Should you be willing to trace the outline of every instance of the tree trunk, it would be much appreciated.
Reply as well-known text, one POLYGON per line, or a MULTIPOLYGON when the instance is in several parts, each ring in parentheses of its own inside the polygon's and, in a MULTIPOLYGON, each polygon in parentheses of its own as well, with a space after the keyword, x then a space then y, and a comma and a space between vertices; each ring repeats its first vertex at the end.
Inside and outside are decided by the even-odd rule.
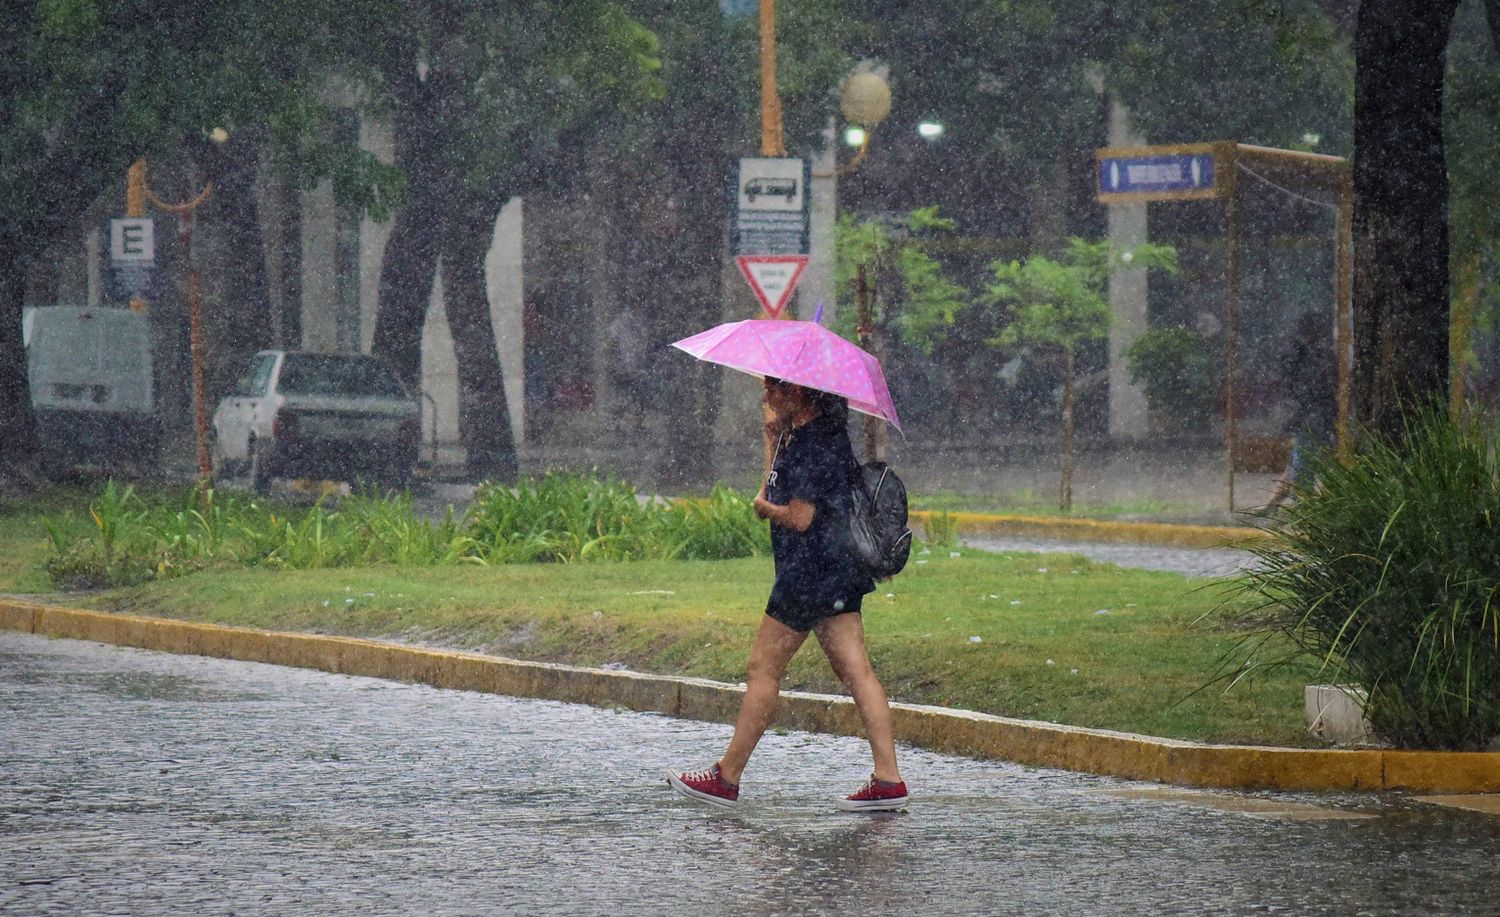
MULTIPOLYGON (((679 140, 658 147, 658 156, 665 166, 663 194, 669 229, 659 232, 652 261, 661 268, 655 299, 663 310, 658 326, 669 340, 708 328, 721 320, 723 306, 724 228, 728 223, 727 159, 717 152, 728 145, 715 127, 732 122, 731 116, 711 117, 705 111, 702 131, 690 143, 679 140)), ((724 369, 697 362, 664 357, 655 362, 662 374, 660 405, 665 419, 665 457, 660 476, 664 486, 680 490, 707 487, 716 479, 714 444, 724 369)))
POLYGON ((1074 469, 1074 420, 1076 359, 1072 350, 1066 350, 1065 355, 1064 384, 1061 417, 1061 442, 1062 464, 1060 495, 1060 510, 1070 513, 1072 505, 1072 484, 1074 469))
POLYGON ((34 467, 35 429, 27 378, 26 355, 23 344, 21 319, 25 293, 26 257, 20 240, 11 234, 0 234, 0 481, 25 475, 16 473, 34 467))
POLYGON ((422 333, 436 273, 438 253, 435 234, 422 207, 409 206, 397 210, 382 259, 372 352, 388 361, 401 380, 414 392, 421 391, 421 347, 422 333))
POLYGON ((301 215, 302 199, 295 166, 288 166, 286 172, 272 175, 270 183, 272 216, 274 220, 270 254, 274 256, 275 271, 271 326, 274 347, 294 349, 302 347, 302 219, 301 215))
POLYGON ((446 312, 453 339, 459 379, 459 415, 460 437, 465 449, 467 470, 472 479, 516 480, 518 464, 485 281, 484 262, 491 243, 499 206, 485 206, 476 202, 443 222, 441 241, 446 312))
POLYGON ((455 202, 444 200, 444 128, 436 72, 423 82, 416 69, 417 53, 415 45, 401 43, 392 49, 384 70, 393 98, 394 157, 407 179, 407 200, 396 212, 382 259, 372 352, 386 359, 405 384, 414 391, 421 391, 421 338, 434 282, 439 254, 436 223, 444 217, 443 208, 455 202))
POLYGON ((1478 309, 1481 269, 1481 252, 1477 249, 1463 255, 1457 270, 1457 288, 1454 299, 1455 310, 1450 331, 1450 415, 1455 422, 1461 419, 1466 399, 1472 329, 1478 309))
POLYGON ((215 236, 217 257, 205 279, 221 294, 210 299, 204 315, 206 335, 205 371, 209 404, 214 404, 226 394, 252 354, 271 345, 273 328, 266 264, 266 249, 260 218, 258 179, 260 152, 257 139, 235 139, 218 149, 200 149, 196 157, 205 168, 205 178, 214 183, 214 193, 197 216, 198 231, 215 236))
POLYGON ((1442 123, 1446 47, 1458 0, 1412 3, 1405 0, 1363 0, 1358 11, 1355 37, 1356 71, 1355 84, 1354 239, 1355 409, 1358 419, 1375 432, 1399 433, 1403 408, 1445 398, 1449 350, 1448 190, 1442 123))

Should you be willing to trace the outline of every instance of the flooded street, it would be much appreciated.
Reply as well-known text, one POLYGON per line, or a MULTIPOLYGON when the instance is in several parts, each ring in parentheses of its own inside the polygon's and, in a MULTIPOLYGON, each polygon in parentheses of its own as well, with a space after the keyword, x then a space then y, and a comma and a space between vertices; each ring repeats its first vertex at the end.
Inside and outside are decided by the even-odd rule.
POLYGON ((1181 790, 902 749, 914 803, 906 815, 864 817, 837 812, 831 802, 865 778, 866 751, 858 740, 794 733, 769 735, 747 772, 741 812, 726 815, 669 795, 661 776, 665 768, 707 765, 728 736, 725 726, 272 667, 8 634, 0 635, 0 766, 8 778, 0 788, 0 910, 9 913, 694 913, 1077 914, 1104 913, 1494 914, 1493 864, 1500 851, 1500 819, 1393 796, 1248 795, 1181 790))

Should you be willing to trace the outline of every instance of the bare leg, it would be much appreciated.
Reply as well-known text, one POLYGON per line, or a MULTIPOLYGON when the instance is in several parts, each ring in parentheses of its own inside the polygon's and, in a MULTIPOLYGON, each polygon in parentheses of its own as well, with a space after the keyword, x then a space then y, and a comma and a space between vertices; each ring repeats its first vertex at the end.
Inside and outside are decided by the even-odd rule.
POLYGON ((748 663, 747 688, 736 722, 733 736, 719 764, 724 780, 737 784, 750 756, 772 719, 778 703, 780 682, 790 660, 806 639, 806 632, 795 631, 768 615, 763 617, 748 663))
POLYGON ((874 759, 874 776, 880 781, 897 782, 902 779, 897 765, 893 734, 892 716, 887 696, 873 669, 866 646, 861 614, 849 613, 826 618, 816 626, 815 633, 835 672, 851 692, 864 726, 874 759))

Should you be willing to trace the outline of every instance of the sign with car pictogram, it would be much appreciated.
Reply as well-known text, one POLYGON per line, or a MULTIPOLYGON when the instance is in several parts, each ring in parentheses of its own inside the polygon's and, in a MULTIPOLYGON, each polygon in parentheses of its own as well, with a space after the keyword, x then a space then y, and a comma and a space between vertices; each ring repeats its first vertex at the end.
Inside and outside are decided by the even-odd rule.
POLYGON ((740 159, 735 174, 735 214, 733 228, 733 250, 736 255, 807 255, 809 250, 810 164, 806 159, 782 157, 748 157, 740 159))

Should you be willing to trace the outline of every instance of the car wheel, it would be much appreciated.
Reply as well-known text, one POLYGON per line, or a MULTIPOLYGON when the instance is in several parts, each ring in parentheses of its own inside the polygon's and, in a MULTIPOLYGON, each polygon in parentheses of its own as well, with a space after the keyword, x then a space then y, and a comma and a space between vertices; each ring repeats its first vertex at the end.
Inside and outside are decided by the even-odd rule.
POLYGON ((252 489, 255 493, 264 495, 269 491, 272 478, 269 466, 269 458, 266 453, 266 449, 258 440, 252 439, 249 445, 249 469, 252 489))

